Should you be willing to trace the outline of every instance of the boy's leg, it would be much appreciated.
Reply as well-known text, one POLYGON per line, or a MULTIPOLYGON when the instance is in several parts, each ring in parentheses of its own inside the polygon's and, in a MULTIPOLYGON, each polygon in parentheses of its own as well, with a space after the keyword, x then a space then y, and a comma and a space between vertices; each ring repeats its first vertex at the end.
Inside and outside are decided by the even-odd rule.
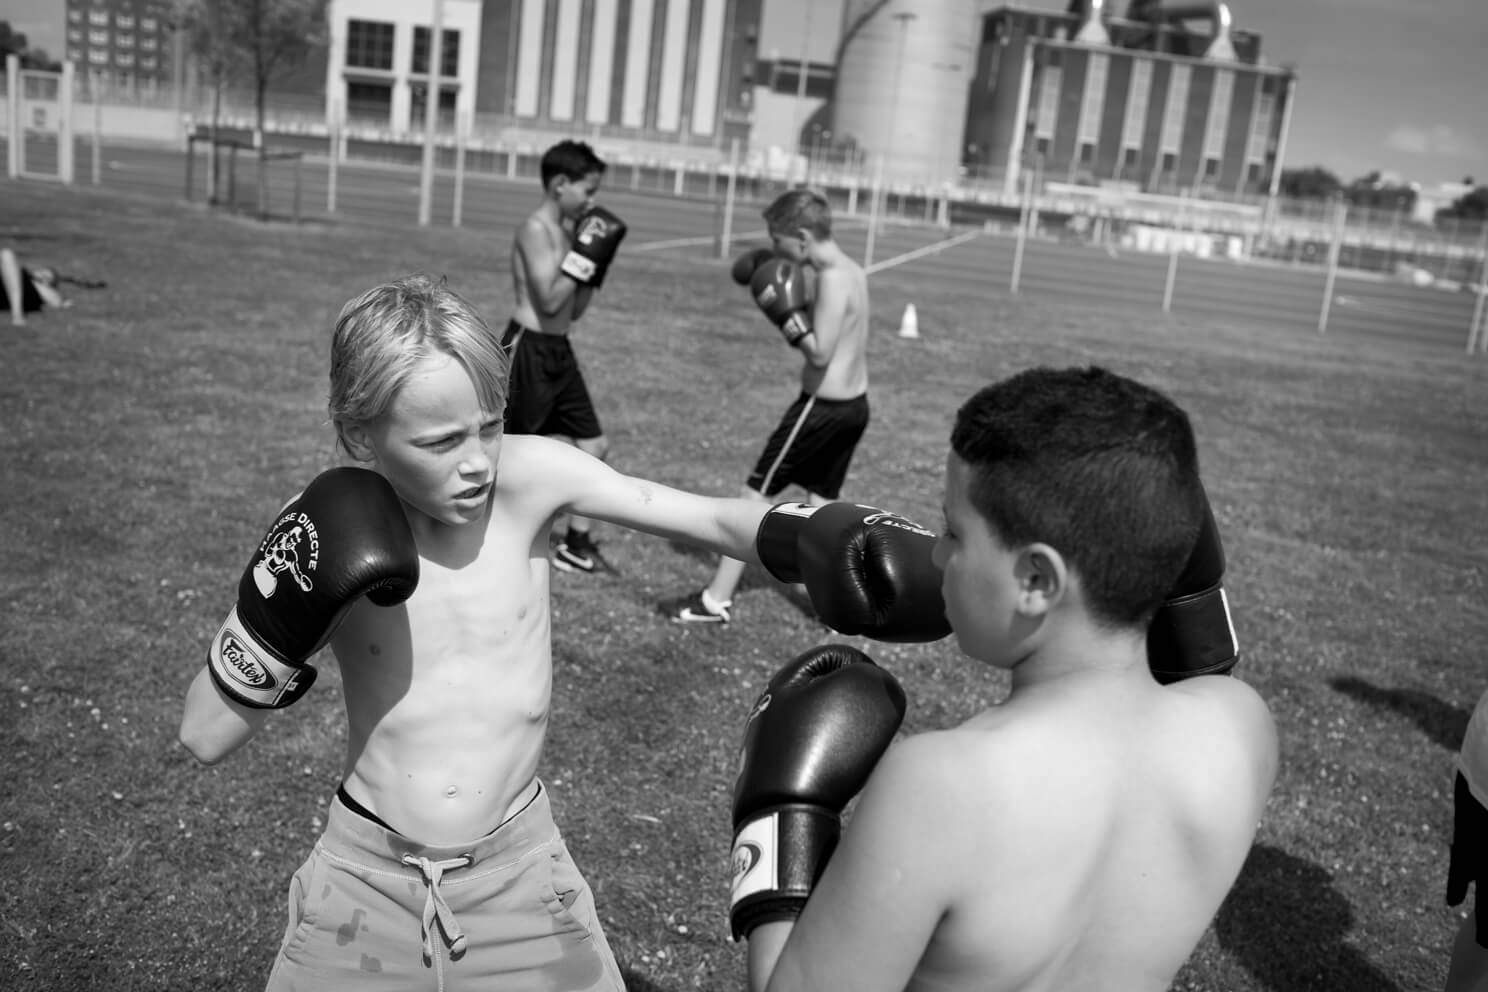
MULTIPOLYGON (((585 382, 574 360, 563 382, 555 396, 548 427, 571 439, 573 444, 582 451, 603 461, 608 459, 611 444, 602 429, 585 382)), ((599 564, 598 552, 593 540, 593 521, 574 514, 569 514, 564 537, 554 552, 553 563, 563 571, 592 573, 599 564)))
POLYGON ((1477 942, 1477 919, 1475 908, 1463 921, 1458 930, 1454 943, 1444 992, 1488 992, 1488 950, 1477 942))
POLYGON ((24 326, 23 289, 21 269, 15 253, 10 249, 0 249, 0 286, 3 286, 9 305, 13 326, 24 326))

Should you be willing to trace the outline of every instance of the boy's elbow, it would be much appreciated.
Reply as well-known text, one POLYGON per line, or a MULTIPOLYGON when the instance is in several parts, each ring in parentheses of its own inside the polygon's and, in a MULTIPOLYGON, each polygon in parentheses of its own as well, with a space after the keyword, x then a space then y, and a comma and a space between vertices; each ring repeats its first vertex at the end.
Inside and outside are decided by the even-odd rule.
POLYGON ((200 764, 210 767, 217 764, 229 755, 233 749, 220 734, 214 734, 206 727, 197 726, 184 720, 178 734, 178 741, 200 764))

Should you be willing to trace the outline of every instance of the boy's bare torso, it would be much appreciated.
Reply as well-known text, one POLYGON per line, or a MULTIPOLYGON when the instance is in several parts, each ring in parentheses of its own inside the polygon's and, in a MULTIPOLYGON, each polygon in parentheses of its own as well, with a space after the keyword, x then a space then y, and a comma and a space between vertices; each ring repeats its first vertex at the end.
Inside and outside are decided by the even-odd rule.
POLYGON ((534 304, 531 280, 542 272, 556 270, 569 246, 569 235, 560 222, 540 208, 526 219, 514 237, 511 249, 511 262, 515 303, 512 317, 525 327, 551 334, 568 334, 573 322, 571 305, 560 306, 555 314, 547 314, 534 304), (541 258, 531 257, 540 254, 541 258))
POLYGON ((349 727, 345 779, 347 792, 398 831, 425 844, 457 843, 482 837, 531 797, 546 730, 552 675, 546 528, 554 510, 533 478, 519 439, 508 438, 486 522, 457 529, 413 524, 420 548, 421 581, 413 596, 402 606, 383 608, 362 600, 353 607, 331 643, 342 674, 349 727))
POLYGON ((1246 857, 1275 772, 1274 732, 1263 705, 1249 687, 1227 678, 1209 677, 1166 689, 1149 684, 1050 686, 991 710, 942 736, 931 753, 955 765, 963 786, 946 798, 940 822, 971 825, 930 840, 954 868, 937 881, 949 888, 949 906, 916 969, 910 989, 1042 992, 1114 989, 1164 992, 1206 928, 1246 857))
POLYGON ((825 399, 840 400, 852 399, 864 394, 868 388, 866 350, 869 316, 869 308, 866 277, 860 266, 845 257, 841 262, 819 269, 817 293, 830 292, 840 294, 845 304, 839 339, 831 359, 822 369, 805 362, 802 373, 802 392, 825 399))

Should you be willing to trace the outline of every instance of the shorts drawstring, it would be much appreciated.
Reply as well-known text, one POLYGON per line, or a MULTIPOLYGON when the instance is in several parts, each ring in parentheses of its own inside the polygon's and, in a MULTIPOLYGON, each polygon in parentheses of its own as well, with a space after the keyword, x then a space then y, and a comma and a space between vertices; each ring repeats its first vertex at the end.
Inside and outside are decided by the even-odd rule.
POLYGON ((403 865, 418 867, 424 876, 428 891, 422 917, 422 938, 423 954, 426 962, 432 961, 434 956, 431 935, 432 925, 436 916, 452 954, 463 954, 467 938, 439 889, 441 879, 446 870, 468 867, 473 862, 469 854, 446 860, 432 861, 426 857, 407 854, 401 858, 403 865))

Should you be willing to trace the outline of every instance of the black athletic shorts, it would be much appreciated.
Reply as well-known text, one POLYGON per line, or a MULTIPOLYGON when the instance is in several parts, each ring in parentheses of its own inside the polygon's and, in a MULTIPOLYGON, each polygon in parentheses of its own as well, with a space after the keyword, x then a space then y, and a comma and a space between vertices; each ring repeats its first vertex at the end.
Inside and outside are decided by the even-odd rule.
POLYGON ((803 392, 791 405, 770 437, 746 484, 767 497, 773 497, 791 483, 827 499, 838 498, 856 447, 869 422, 869 404, 866 394, 847 400, 820 399, 803 392))
POLYGON ((602 429, 567 335, 540 333, 511 320, 503 336, 502 345, 510 352, 511 362, 504 430, 508 433, 540 435, 562 435, 579 440, 595 438, 602 434, 602 429))
MULTIPOLYGON (((34 312, 42 310, 45 303, 35 285, 35 277, 31 270, 22 267, 20 271, 22 309, 24 313, 34 312)), ((0 316, 9 313, 11 305, 8 292, 0 280, 0 316)))
MULTIPOLYGON (((1465 776, 1459 771, 1456 776, 1454 796, 1454 825, 1448 873, 1447 904, 1454 907, 1466 900, 1469 883, 1475 883, 1475 905, 1481 898, 1488 881, 1488 811, 1473 794, 1465 776)), ((1488 914, 1478 912, 1475 939, 1480 947, 1488 948, 1488 914)))

